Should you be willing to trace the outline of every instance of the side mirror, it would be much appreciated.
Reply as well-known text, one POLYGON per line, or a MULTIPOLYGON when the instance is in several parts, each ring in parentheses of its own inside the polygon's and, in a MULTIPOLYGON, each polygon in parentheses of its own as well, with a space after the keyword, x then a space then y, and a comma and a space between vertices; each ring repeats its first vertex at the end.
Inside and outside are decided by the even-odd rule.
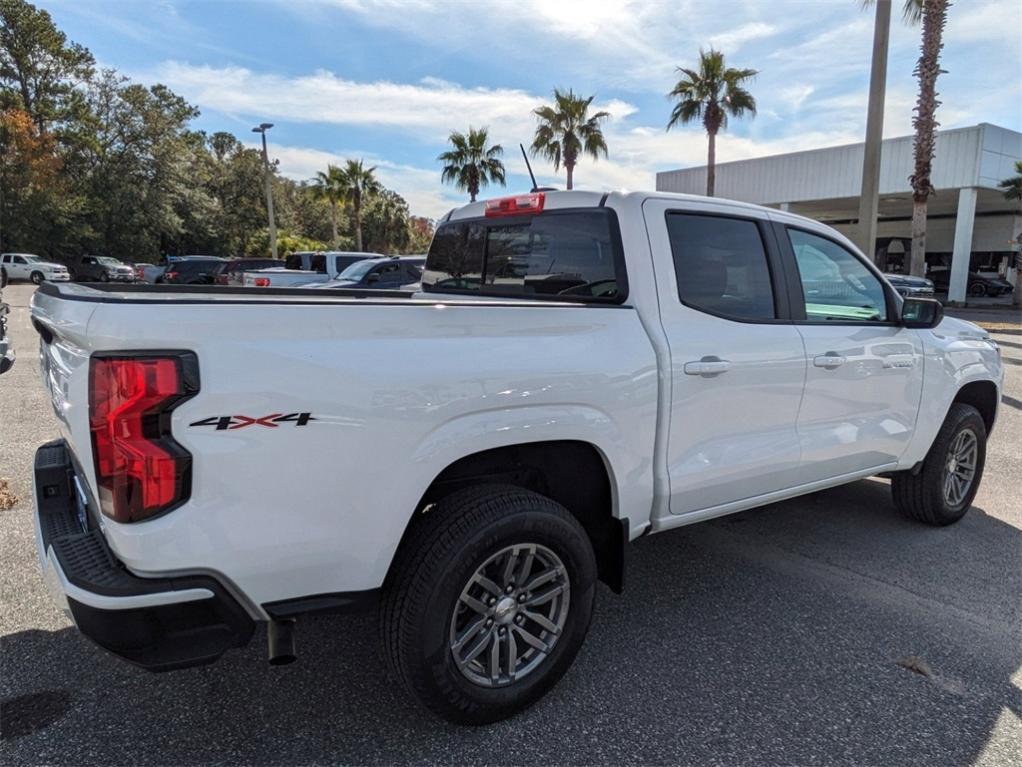
POLYGON ((944 315, 942 303, 934 299, 911 297, 906 297, 902 303, 900 322, 904 327, 913 328, 931 329, 935 327, 942 321, 944 315))

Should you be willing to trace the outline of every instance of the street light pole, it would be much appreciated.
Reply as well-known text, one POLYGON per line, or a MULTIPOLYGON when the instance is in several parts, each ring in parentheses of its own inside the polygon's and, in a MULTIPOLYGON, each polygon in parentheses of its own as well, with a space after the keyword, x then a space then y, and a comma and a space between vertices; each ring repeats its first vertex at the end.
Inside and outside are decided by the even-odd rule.
POLYGON ((277 260, 277 235, 275 221, 271 182, 271 176, 267 148, 266 131, 274 126, 269 123, 261 123, 258 127, 254 127, 251 131, 262 134, 262 154, 264 169, 265 192, 269 223, 270 244, 272 257, 277 260))
POLYGON ((861 250, 872 260, 876 259, 875 248, 877 230, 882 134, 891 10, 892 0, 877 0, 876 8, 867 118, 858 224, 856 240, 861 250))

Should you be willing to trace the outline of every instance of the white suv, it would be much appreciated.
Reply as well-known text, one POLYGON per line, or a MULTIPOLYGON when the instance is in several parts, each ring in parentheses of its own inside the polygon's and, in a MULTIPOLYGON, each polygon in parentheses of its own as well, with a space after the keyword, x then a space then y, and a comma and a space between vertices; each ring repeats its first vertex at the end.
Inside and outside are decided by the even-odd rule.
POLYGON ((45 281, 70 281, 70 275, 66 266, 56 263, 46 261, 37 255, 24 253, 5 253, 0 256, 0 271, 4 285, 8 280, 28 280, 37 285, 45 281))

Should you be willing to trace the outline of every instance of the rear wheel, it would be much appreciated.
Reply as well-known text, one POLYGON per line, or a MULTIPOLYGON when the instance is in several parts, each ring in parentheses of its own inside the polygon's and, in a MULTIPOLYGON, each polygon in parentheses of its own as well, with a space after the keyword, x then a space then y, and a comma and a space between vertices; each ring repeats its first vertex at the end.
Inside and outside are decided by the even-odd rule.
POLYGON ((986 426, 979 412, 970 405, 955 403, 951 408, 918 473, 900 472, 892 477, 892 493, 895 504, 904 514, 920 521, 939 526, 952 524, 962 518, 968 510, 979 488, 985 462, 986 426))
POLYGON ((544 496, 516 487, 491 485, 468 488, 452 494, 415 522, 397 557, 381 610, 382 639, 392 672, 426 709, 452 722, 479 725, 506 718, 529 706, 547 692, 569 668, 588 631, 595 596, 596 568, 592 547, 583 528, 567 510, 544 496))
POLYGON ((41 284, 44 280, 44 276, 41 272, 37 271, 33 271, 30 276, 30 280, 33 284, 37 285, 41 284))
POLYGON ((7 286, 8 280, 8 276, 6 270, 0 270, 0 288, 7 286))

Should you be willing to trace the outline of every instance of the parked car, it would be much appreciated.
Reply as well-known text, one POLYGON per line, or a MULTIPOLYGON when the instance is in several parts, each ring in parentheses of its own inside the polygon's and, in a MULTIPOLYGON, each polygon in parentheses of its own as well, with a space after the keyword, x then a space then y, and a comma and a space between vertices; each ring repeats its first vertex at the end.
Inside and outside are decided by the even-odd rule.
POLYGON ((104 282, 114 281, 123 282, 134 282, 136 278, 136 273, 133 266, 124 263, 118 259, 105 256, 84 255, 71 260, 70 268, 71 278, 76 281, 91 282, 95 281, 104 282))
POLYGON ((185 255, 181 256, 163 256, 157 264, 147 263, 135 263, 136 276, 139 281, 151 284, 160 283, 162 275, 167 269, 169 265, 183 260, 216 258, 217 257, 202 255, 185 255))
POLYGON ((0 257, 0 280, 5 284, 11 280, 28 280, 37 285, 45 281, 70 281, 70 276, 67 267, 62 264, 46 261, 37 255, 25 253, 2 253, 0 257))
POLYGON ((358 261, 370 258, 386 258, 381 254, 354 252, 298 252, 287 256, 282 267, 249 271, 244 273, 244 285, 258 287, 293 287, 318 283, 323 283, 336 278, 349 266, 358 261))
POLYGON ((934 283, 928 279, 909 275, 889 273, 885 273, 884 276, 900 295, 904 296, 931 297, 934 295, 934 283))
POLYGON ((117 656, 149 669, 200 665, 249 640, 257 623, 265 623, 271 663, 294 661, 294 623, 311 613, 379 607, 383 650, 396 679, 429 710, 456 722, 478 724, 508 717, 543 696, 573 663, 593 615, 597 578, 620 592, 630 540, 876 475, 890 476, 894 505, 909 517, 933 525, 950 525, 967 513, 982 477, 987 436, 995 424, 1004 372, 997 346, 981 327, 944 315, 936 300, 899 296, 870 261, 832 227, 786 212, 747 204, 679 195, 569 191, 525 194, 467 205, 450 213, 435 232, 418 295, 372 297, 305 291, 218 293, 186 287, 121 293, 109 286, 42 285, 31 313, 42 337, 40 365, 65 437, 38 449, 34 468, 41 563, 55 596, 85 635, 117 656))
POLYGON ((337 278, 324 283, 311 283, 305 287, 327 288, 406 289, 418 290, 422 274, 422 264, 425 259, 395 257, 387 259, 374 258, 358 261, 346 268, 337 278))
POLYGON ((243 285, 243 276, 245 271, 274 268, 283 264, 282 260, 270 258, 239 258, 226 261, 216 274, 215 283, 221 285, 233 285, 238 286, 243 285))
MULTIPOLYGON (((1012 284, 995 274, 986 274, 978 272, 970 271, 967 278, 967 291, 969 296, 976 297, 990 296, 994 297, 1012 292, 1014 288, 1012 284)), ((946 267, 934 267, 928 273, 934 284, 936 290, 943 293, 947 293, 950 283, 950 269, 946 267)))
POLYGON ((2 294, 0 294, 0 374, 3 374, 13 366, 15 359, 15 353, 6 329, 6 319, 9 312, 9 306, 2 299, 2 294))
POLYGON ((157 284, 208 285, 214 284, 216 276, 226 259, 215 257, 189 257, 171 261, 165 271, 157 279, 157 284))

